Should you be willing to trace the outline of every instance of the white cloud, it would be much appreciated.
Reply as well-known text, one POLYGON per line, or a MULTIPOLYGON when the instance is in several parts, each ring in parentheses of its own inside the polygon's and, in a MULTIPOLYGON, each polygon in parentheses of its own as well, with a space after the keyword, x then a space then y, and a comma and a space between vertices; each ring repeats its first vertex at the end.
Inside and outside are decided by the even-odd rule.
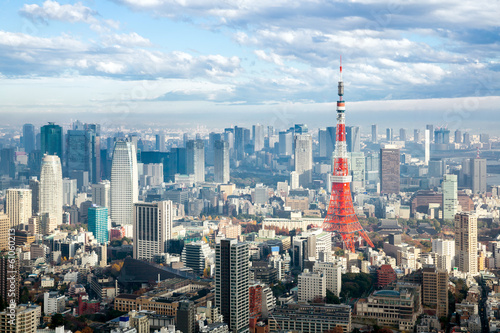
POLYGON ((103 43, 110 46, 114 45, 125 46, 137 46, 148 47, 152 45, 151 41, 149 39, 145 38, 134 32, 127 34, 117 34, 107 35, 103 36, 103 43))
POLYGON ((72 5, 68 4, 61 5, 57 1, 47 0, 40 6, 36 4, 25 4, 20 11, 20 14, 34 21, 41 21, 46 22, 52 20, 75 23, 75 22, 96 23, 96 17, 95 19, 96 12, 78 2, 72 5))

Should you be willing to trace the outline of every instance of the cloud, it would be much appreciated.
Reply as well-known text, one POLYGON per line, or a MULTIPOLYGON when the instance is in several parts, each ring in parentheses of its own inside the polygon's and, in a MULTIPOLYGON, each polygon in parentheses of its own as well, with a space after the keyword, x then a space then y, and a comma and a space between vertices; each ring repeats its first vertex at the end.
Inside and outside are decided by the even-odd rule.
POLYGON ((40 6, 36 4, 25 4, 19 12, 22 15, 33 21, 38 21, 46 23, 51 20, 74 23, 76 22, 95 23, 96 21, 95 15, 96 17, 97 12, 83 5, 79 2, 73 5, 69 4, 61 5, 57 1, 47 0, 40 6))
POLYGON ((150 40, 141 36, 134 32, 127 34, 119 34, 105 35, 103 38, 103 44, 110 46, 116 45, 123 46, 133 46, 148 47, 153 45, 150 40))

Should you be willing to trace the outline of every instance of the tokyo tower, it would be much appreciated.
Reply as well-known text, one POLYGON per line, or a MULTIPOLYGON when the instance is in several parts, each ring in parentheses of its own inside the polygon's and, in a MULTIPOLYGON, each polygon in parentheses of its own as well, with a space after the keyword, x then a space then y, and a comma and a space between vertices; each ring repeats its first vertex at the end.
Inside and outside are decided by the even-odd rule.
POLYGON ((341 235, 347 249, 354 253, 355 249, 354 243, 356 238, 360 236, 366 241, 369 246, 374 247, 366 232, 360 224, 354 211, 351 195, 350 184, 352 178, 349 174, 348 167, 345 121, 345 101, 343 100, 344 86, 342 79, 342 64, 340 60, 340 78, 338 88, 339 101, 337 103, 337 120, 336 137, 335 154, 333 170, 331 195, 328 210, 322 227, 324 231, 337 232, 341 235))

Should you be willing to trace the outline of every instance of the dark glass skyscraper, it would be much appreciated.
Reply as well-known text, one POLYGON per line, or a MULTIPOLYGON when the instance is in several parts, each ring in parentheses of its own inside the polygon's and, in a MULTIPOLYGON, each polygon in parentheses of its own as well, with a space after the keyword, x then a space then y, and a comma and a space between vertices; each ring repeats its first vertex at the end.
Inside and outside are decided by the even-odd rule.
POLYGON ((42 154, 57 155, 62 161, 63 155, 63 148, 62 127, 50 121, 49 124, 41 127, 41 148, 42 154))
POLYGON ((23 129, 23 139, 25 152, 28 154, 35 150, 35 130, 33 125, 31 124, 24 124, 23 129))

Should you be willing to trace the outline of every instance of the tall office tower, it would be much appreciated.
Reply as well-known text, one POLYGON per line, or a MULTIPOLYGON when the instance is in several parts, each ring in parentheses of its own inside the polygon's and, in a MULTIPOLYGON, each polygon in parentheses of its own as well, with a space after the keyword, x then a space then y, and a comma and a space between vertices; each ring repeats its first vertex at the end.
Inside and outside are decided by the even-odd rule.
POLYGON ((209 245, 203 241, 198 241, 185 244, 182 253, 181 258, 186 267, 191 268, 196 275, 203 275, 204 271, 207 266, 207 260, 210 256, 211 250, 209 245))
POLYGON ((110 200, 111 202, 110 193, 111 193, 110 188, 111 186, 109 181, 105 180, 97 184, 93 184, 91 188, 92 200, 92 204, 102 207, 110 208, 110 200))
POLYGON ((347 152, 360 152, 360 128, 357 126, 347 126, 346 129, 346 134, 347 152))
POLYGON ((246 136, 245 131, 246 129, 241 127, 235 126, 234 131, 234 147, 236 155, 236 159, 238 160, 242 160, 244 158, 245 154, 245 147, 248 142, 247 140, 246 142, 246 136))
POLYGON ((371 127, 371 141, 374 143, 376 143, 378 139, 378 125, 374 124, 371 127))
POLYGON ((158 202, 147 203, 145 202, 135 203, 134 208, 133 240, 134 238, 133 249, 134 259, 142 259, 151 260, 156 254, 167 253, 168 242, 171 238, 173 214, 172 201, 160 201, 158 202))
POLYGON ((392 145, 387 145, 380 150, 380 178, 381 194, 398 194, 400 191, 400 150, 392 145))
POLYGON ((459 213, 455 215, 455 251, 457 258, 457 266, 459 271, 473 275, 478 274, 477 244, 477 216, 467 213, 459 213))
POLYGON ((479 193, 485 193, 487 189, 487 184, 486 180, 487 174, 487 166, 486 168, 487 163, 486 159, 474 158, 476 159, 471 159, 472 187, 472 191, 474 194, 479 193))
POLYGON ((63 189, 62 168, 60 158, 55 155, 45 155, 42 161, 40 180, 40 199, 39 204, 40 214, 47 213, 49 214, 51 218, 54 218, 58 226, 62 223, 63 189))
POLYGON ((412 141, 417 142, 421 141, 420 140, 420 130, 418 129, 414 129, 414 140, 412 141))
POLYGON ((28 154, 35 150, 35 129, 33 125, 31 124, 24 124, 23 127, 23 140, 25 152, 28 154))
POLYGON ((6 212, 9 217, 10 221, 10 228, 17 228, 21 224, 28 225, 28 220, 32 215, 32 193, 30 189, 7 189, 6 194, 6 212))
POLYGON ((462 143, 462 135, 461 131, 457 129, 454 134, 454 139, 455 143, 462 143))
POLYGON ((262 150, 264 147, 264 129, 263 125, 257 124, 258 125, 253 125, 252 129, 253 135, 254 151, 256 152, 262 150))
POLYGON ((88 229, 94 236, 98 243, 106 243, 108 240, 108 209, 105 207, 99 207, 94 205, 88 208, 88 229))
POLYGON ((10 221, 9 216, 0 211, 0 251, 7 250, 8 248, 9 237, 10 221))
POLYGON ((40 182, 34 177, 29 180, 29 187, 32 192, 32 215, 37 215, 39 212, 40 191, 40 182))
POLYGON ((133 225, 133 204, 138 201, 138 180, 137 157, 135 148, 131 142, 125 141, 117 141, 114 148, 112 161, 110 189, 111 189, 111 203, 110 210, 111 220, 116 223, 122 225, 133 225))
POLYGON ((166 150, 166 138, 164 134, 156 134, 156 150, 161 152, 165 152, 166 150))
POLYGON ((11 178, 15 178, 16 171, 15 160, 15 149, 13 148, 3 148, 0 152, 0 175, 5 175, 11 178))
POLYGON ((354 152, 348 154, 348 169, 352 178, 352 191, 354 192, 365 187, 365 157, 364 153, 360 152, 354 152))
POLYGON ((63 204, 64 206, 68 205, 69 206, 73 205, 74 200, 77 194, 77 180, 75 179, 64 178, 63 181, 63 204))
POLYGON ((386 131, 386 141, 391 142, 393 141, 393 129, 391 128, 387 128, 386 131))
POLYGON ((336 140, 336 126, 326 127, 327 134, 326 143, 326 157, 329 159, 333 158, 333 154, 335 150, 336 140))
MULTIPOLYGON (((20 264, 17 255, 10 255, 6 252, 0 253, 0 297, 6 304, 15 303, 17 304, 19 301, 19 284, 20 280, 19 267, 20 264)), ((17 332, 23 332, 22 330, 17 332)))
POLYGON ((407 140, 406 129, 402 128, 400 128, 399 135, 399 140, 401 141, 405 141, 407 140))
POLYGON ((471 141, 470 134, 466 132, 466 133, 463 134, 463 143, 467 145, 470 145, 471 143, 471 141))
POLYGON ((333 232, 339 232, 346 247, 351 252, 355 252, 355 240, 360 237, 366 241, 369 246, 373 247, 373 244, 360 224, 354 211, 352 200, 350 187, 351 177, 349 174, 347 149, 345 127, 345 101, 343 100, 344 90, 344 86, 342 78, 342 65, 340 65, 340 79, 338 85, 338 91, 339 99, 337 102, 336 118, 337 122, 335 156, 332 165, 332 182, 331 193, 327 213, 324 221, 322 227, 324 231, 333 232))
POLYGON ((295 136, 295 172, 297 172, 299 176, 299 185, 305 188, 309 186, 312 182, 312 139, 311 135, 307 134, 300 134, 295 136))
POLYGON ((430 130, 428 129, 425 130, 424 139, 424 164, 427 165, 429 164, 430 156, 430 144, 431 140, 430 135, 430 130))
POLYGON ((189 135, 188 133, 184 133, 183 136, 183 140, 184 148, 186 147, 187 143, 189 140, 189 135))
POLYGON ((89 175, 89 179, 91 183, 97 183, 100 179, 100 126, 93 124, 85 124, 86 129, 80 130, 68 130, 67 141, 67 162, 66 167, 69 172, 76 171, 87 171, 89 175))
POLYGON ((284 131, 280 131, 279 134, 279 155, 282 156, 288 156, 292 155, 292 148, 293 136, 291 132, 284 131))
POLYGON ((177 310, 176 319, 177 324, 176 329, 183 333, 195 333, 196 313, 196 307, 193 302, 187 300, 179 302, 179 306, 177 310))
POLYGON ((433 142, 434 140, 434 136, 433 138, 434 132, 434 126, 432 125, 426 125, 426 130, 429 130, 430 136, 430 142, 433 142))
POLYGON ((449 136, 450 132, 448 129, 444 128, 439 128, 434 131, 435 137, 434 135, 435 143, 438 144, 448 144, 450 143, 450 139, 449 136))
POLYGON ((187 142, 186 151, 186 162, 187 174, 194 174, 196 182, 205 182, 205 165, 204 144, 202 140, 191 140, 187 142))
POLYGON ((63 156, 63 140, 62 127, 50 121, 49 124, 41 127, 41 153, 49 155, 57 155, 62 162, 63 156))
POLYGON ((229 149, 229 144, 225 141, 215 141, 214 146, 215 149, 214 154, 214 182, 218 183, 222 183, 224 184, 229 183, 230 179, 230 172, 229 149))
POLYGON ((327 157, 326 153, 326 149, 327 131, 325 130, 319 129, 318 132, 319 151, 319 156, 322 157, 327 157))
POLYGON ((443 202, 443 220, 453 220, 457 212, 458 207, 457 186, 458 185, 457 180, 457 175, 445 174, 444 179, 442 184, 443 202))
POLYGON ((422 271, 423 279, 422 287, 423 301, 422 299, 424 305, 432 307, 436 309, 436 315, 438 318, 447 317, 448 313, 448 272, 445 270, 436 268, 434 265, 429 267, 424 267, 422 271))
POLYGON ((340 295, 342 282, 341 280, 342 270, 341 266, 331 262, 322 262, 316 261, 313 268, 313 272, 321 272, 325 277, 326 289, 331 291, 333 293, 338 297, 340 295))
POLYGON ((227 323, 230 331, 239 333, 240 332, 249 332, 249 261, 249 248, 247 243, 239 242, 235 239, 222 239, 219 244, 216 244, 215 288, 215 305, 219 308, 225 323, 227 323))

